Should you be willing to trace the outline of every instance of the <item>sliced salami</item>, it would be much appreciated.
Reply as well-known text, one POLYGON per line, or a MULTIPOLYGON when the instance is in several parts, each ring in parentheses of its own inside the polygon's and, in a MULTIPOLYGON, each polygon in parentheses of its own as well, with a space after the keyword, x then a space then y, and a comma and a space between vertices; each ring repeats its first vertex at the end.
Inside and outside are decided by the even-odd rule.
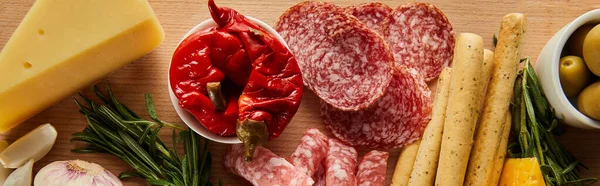
POLYGON ((254 159, 250 162, 244 162, 244 146, 240 144, 238 145, 231 145, 228 153, 224 157, 224 161, 225 167, 235 174, 244 178, 256 186, 266 185, 279 186, 309 186, 314 184, 314 181, 309 177, 283 158, 278 156, 269 150, 261 146, 257 147, 254 153, 254 159))
POLYGON ((357 177, 359 186, 380 186, 384 185, 387 167, 387 161, 390 153, 386 152, 373 150, 363 156, 358 166, 357 177))
POLYGON ((325 167, 326 177, 326 186, 353 186, 357 185, 357 182, 355 174, 357 163, 357 158, 358 154, 354 147, 347 145, 340 141, 336 139, 329 139, 329 147, 326 159, 325 167))
POLYGON ((313 186, 326 186, 326 178, 325 167, 324 162, 321 162, 319 167, 315 173, 312 178, 313 179, 315 183, 313 186))
POLYGON ((294 6, 287 10, 279 19, 275 28, 287 43, 296 58, 301 69, 306 86, 327 103, 340 110, 359 110, 369 106, 382 97, 391 79, 394 58, 388 45, 382 37, 358 21, 355 17, 344 13, 343 9, 328 3, 308 1, 294 6))
POLYGON ((345 12, 354 16, 360 21, 368 27, 380 34, 382 33, 384 26, 384 20, 392 13, 392 8, 384 4, 377 2, 372 3, 366 3, 358 5, 346 7, 344 8, 345 12))
POLYGON ((328 129, 338 138, 354 146, 373 148, 381 148, 385 149, 401 147, 414 141, 421 137, 424 129, 431 117, 432 102, 431 97, 431 92, 421 76, 413 69, 409 69, 405 67, 397 67, 394 72, 394 76, 385 96, 373 105, 363 110, 352 112, 339 110, 321 101, 321 114, 328 129))
POLYGON ((321 163, 327 155, 328 144, 328 140, 327 136, 321 133, 318 129, 314 128, 309 128, 305 133, 295 151, 291 156, 290 160, 292 164, 298 168, 302 172, 309 176, 313 176, 321 164, 321 163))
POLYGON ((384 24, 388 27, 383 29, 383 35, 390 46, 396 59, 396 65, 404 65, 410 68, 416 69, 420 74, 424 74, 425 81, 430 81, 438 77, 444 67, 450 64, 452 60, 455 41, 453 29, 446 16, 437 8, 433 5, 424 3, 403 4, 393 11, 384 24))

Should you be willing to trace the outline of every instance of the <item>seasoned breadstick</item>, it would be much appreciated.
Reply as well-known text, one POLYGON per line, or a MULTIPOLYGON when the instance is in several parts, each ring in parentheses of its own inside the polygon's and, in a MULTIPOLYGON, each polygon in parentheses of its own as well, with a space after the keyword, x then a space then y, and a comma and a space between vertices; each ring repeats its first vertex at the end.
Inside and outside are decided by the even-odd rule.
POLYGON ((438 80, 436 94, 433 104, 432 117, 424 131, 423 137, 420 143, 417 154, 410 177, 408 184, 410 186, 414 186, 433 185, 435 178, 442 138, 442 134, 444 125, 445 114, 447 105, 450 86, 450 82, 451 68, 447 67, 442 70, 442 71, 438 80))
POLYGON ((488 87, 483 110, 478 131, 475 138, 475 142, 469 163, 465 185, 470 186, 476 186, 482 183, 487 183, 491 179, 494 165, 494 158, 500 142, 503 125, 512 97, 514 84, 518 71, 522 39, 525 31, 526 19, 525 15, 517 13, 513 13, 505 16, 502 20, 498 41, 494 57, 494 66, 488 87))
POLYGON ((483 45, 483 40, 479 35, 468 33, 463 33, 458 36, 455 47, 452 73, 451 74, 450 90, 444 124, 439 162, 435 185, 439 185, 462 186, 473 141, 474 132, 481 104, 483 85, 484 80, 481 79, 483 55, 484 50, 483 45))
POLYGON ((493 168, 492 176, 490 180, 487 185, 498 185, 499 181, 502 171, 507 152, 508 143, 512 124, 512 120, 510 112, 511 111, 507 112, 505 121, 503 127, 502 131, 502 135, 499 147, 498 148, 494 157, 495 157, 493 168))
POLYGON ((413 166, 413 164, 415 161, 416 156, 421 140, 419 140, 403 148, 401 153, 398 159, 392 179, 391 186, 406 186, 408 183, 413 166))
MULTIPOLYGON (((494 65, 493 64, 494 56, 494 52, 490 50, 486 49, 484 49, 484 58, 482 68, 482 77, 485 82, 486 88, 487 88, 494 65)), ((483 93, 484 93, 485 96, 485 90, 483 93)))

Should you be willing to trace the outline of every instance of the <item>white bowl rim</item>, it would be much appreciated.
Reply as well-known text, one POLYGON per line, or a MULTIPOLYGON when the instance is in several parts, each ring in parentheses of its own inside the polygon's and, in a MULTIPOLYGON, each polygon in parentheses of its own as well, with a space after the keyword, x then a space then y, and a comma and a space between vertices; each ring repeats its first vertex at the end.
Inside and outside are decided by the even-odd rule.
POLYGON ((587 126, 600 129, 600 121, 590 118, 579 111, 575 107, 568 99, 564 93, 562 86, 560 82, 559 73, 559 63, 562 53, 564 47, 567 41, 574 32, 580 27, 591 22, 595 18, 600 20, 600 9, 596 9, 585 13, 580 16, 571 22, 567 25, 564 31, 557 41, 557 45, 554 49, 552 58, 551 65, 553 65, 551 69, 551 75, 552 81, 558 85, 552 90, 556 92, 561 105, 562 106, 566 107, 567 112, 572 113, 573 117, 587 126))
MULTIPOLYGON (((179 101, 172 90, 170 83, 170 74, 171 62, 170 60, 167 78, 168 89, 170 97, 172 104, 176 111, 178 115, 187 126, 195 132, 206 138, 216 142, 228 144, 238 144, 242 143, 236 136, 226 137, 220 136, 211 132, 207 129, 190 113, 184 109, 179 106, 179 101)), ((274 37, 285 46, 288 47, 286 42, 283 39, 272 27, 258 19, 248 16, 244 16, 249 20, 262 28, 274 37)), ((212 18, 209 18, 194 27, 185 34, 177 45, 178 48, 182 41, 190 35, 196 32, 204 30, 217 25, 212 18)))

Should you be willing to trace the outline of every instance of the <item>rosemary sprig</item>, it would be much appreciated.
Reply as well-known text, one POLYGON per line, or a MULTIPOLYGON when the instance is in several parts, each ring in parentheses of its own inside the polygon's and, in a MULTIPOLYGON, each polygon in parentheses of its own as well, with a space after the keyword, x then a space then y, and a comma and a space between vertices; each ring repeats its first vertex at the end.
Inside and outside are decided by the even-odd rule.
POLYGON ((72 152, 85 153, 105 152, 115 155, 129 164, 137 172, 123 172, 119 174, 119 178, 141 177, 151 185, 182 186, 198 186, 213 185, 209 180, 211 165, 211 155, 208 151, 208 140, 204 140, 204 148, 200 151, 200 136, 194 132, 176 125, 162 121, 158 117, 150 94, 145 95, 147 112, 152 121, 142 119, 128 107, 118 101, 109 84, 108 89, 108 98, 94 85, 94 93, 105 103, 101 106, 80 94, 81 100, 74 99, 82 114, 87 118, 88 125, 83 131, 72 134, 72 141, 81 141, 87 143, 89 147, 73 149, 72 152), (172 128, 173 148, 169 149, 158 136, 159 131, 164 127, 172 128), (184 150, 184 157, 180 159, 176 145, 183 140, 184 150), (179 134, 175 130, 180 130, 179 134))
POLYGON ((531 65, 529 57, 522 60, 524 63, 524 68, 519 74, 515 83, 514 95, 512 107, 513 125, 513 132, 518 135, 518 143, 509 145, 511 156, 517 158, 532 157, 536 157, 540 165, 546 184, 550 186, 559 185, 590 185, 596 182, 598 178, 580 178, 577 172, 579 167, 588 169, 580 162, 555 139, 554 134, 562 133, 559 122, 561 120, 555 115, 554 110, 549 104, 547 99, 541 90, 541 85, 531 65))

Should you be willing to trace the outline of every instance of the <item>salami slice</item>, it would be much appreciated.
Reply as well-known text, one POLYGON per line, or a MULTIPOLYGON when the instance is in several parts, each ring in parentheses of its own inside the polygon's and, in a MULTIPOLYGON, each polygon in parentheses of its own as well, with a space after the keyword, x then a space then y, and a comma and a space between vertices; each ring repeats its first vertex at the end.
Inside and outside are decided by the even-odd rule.
POLYGON ((261 146, 257 147, 254 153, 254 158, 252 162, 244 162, 244 146, 240 144, 238 145, 231 145, 228 153, 224 157, 224 161, 225 167, 235 174, 243 177, 254 185, 257 186, 267 185, 280 186, 311 186, 314 182, 312 179, 283 158, 278 156, 269 150, 261 146))
POLYGON ((392 8, 384 4, 377 2, 372 3, 366 3, 358 5, 346 7, 344 8, 345 12, 354 16, 369 28, 370 28, 380 34, 382 33, 384 26, 384 20, 392 13, 392 8))
POLYGON ((279 19, 275 27, 295 55, 302 72, 305 85, 324 101, 336 108, 342 110, 359 110, 367 107, 382 97, 391 79, 394 58, 385 40, 378 34, 368 28, 354 17, 344 13, 343 9, 328 3, 308 1, 294 6, 287 10, 279 19))
POLYGON ((313 186, 326 186, 326 179, 325 166, 323 162, 321 162, 319 167, 315 173, 312 178, 313 179, 315 183, 313 186))
POLYGON ((329 139, 329 147, 326 159, 326 186, 353 186, 357 185, 355 174, 357 163, 357 152, 354 147, 347 145, 340 141, 336 139, 329 139))
POLYGON ((327 155, 328 143, 328 138, 317 129, 315 128, 311 128, 306 131, 294 153, 292 155, 290 159, 292 164, 298 168, 302 172, 309 176, 313 176, 321 164, 321 163, 327 155))
POLYGON ((400 6, 393 11, 384 24, 388 27, 383 29, 383 35, 390 46, 396 59, 396 65, 404 65, 417 70, 420 74, 424 74, 425 81, 430 81, 438 77, 444 67, 451 63, 455 41, 453 29, 447 18, 439 9, 432 5, 423 3, 413 3, 400 6))
POLYGON ((390 153, 386 152, 373 150, 363 156, 358 166, 357 177, 359 186, 379 186, 384 185, 387 167, 387 161, 390 153))
POLYGON ((401 147, 418 139, 422 134, 424 129, 431 117, 432 101, 430 96, 431 92, 421 76, 413 69, 409 69, 405 67, 397 67, 394 73, 394 76, 385 96, 373 105, 363 110, 352 112, 339 110, 321 101, 321 114, 328 129, 338 138, 354 146, 373 148, 383 148, 385 149, 401 147))

